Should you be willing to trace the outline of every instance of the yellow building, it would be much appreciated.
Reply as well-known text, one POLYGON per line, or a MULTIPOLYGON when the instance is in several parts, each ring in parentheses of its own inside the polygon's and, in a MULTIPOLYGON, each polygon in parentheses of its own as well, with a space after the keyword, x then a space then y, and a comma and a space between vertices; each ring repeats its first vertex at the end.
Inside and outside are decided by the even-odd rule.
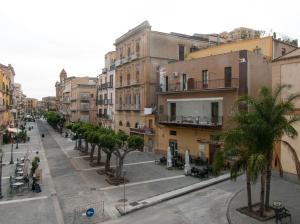
POLYGON ((10 65, 7 66, 0 64, 0 145, 2 142, 2 136, 6 129, 8 125, 12 123, 12 114, 11 114, 13 95, 13 84, 14 76, 15 74, 12 66, 10 65))
POLYGON ((266 37, 247 40, 239 40, 214 46, 190 53, 186 58, 188 60, 206 57, 209 56, 223 54, 236 51, 244 50, 257 52, 265 56, 269 59, 274 59, 279 57, 287 53, 288 53, 297 48, 297 46, 292 45, 276 39, 270 36, 266 37))
MULTIPOLYGON (((289 91, 284 93, 281 97, 281 99, 285 99, 287 94, 295 93, 299 93, 300 79, 300 48, 286 55, 274 60, 272 64, 272 87, 275 88, 279 84, 288 84, 293 86, 289 91)), ((278 157, 279 156, 283 171, 289 175, 284 175, 291 178, 296 179, 296 167, 292 155, 288 150, 285 145, 281 144, 276 147, 278 157)), ((286 136, 282 139, 288 141, 291 146, 295 148, 299 159, 300 157, 300 148, 299 150, 300 142, 300 138, 299 136, 293 139, 286 136)), ((295 101, 295 112, 293 113, 300 115, 300 100, 295 101)), ((300 136, 300 124, 298 121, 294 126, 300 136)), ((274 162, 273 165, 276 169, 280 165, 274 162)))

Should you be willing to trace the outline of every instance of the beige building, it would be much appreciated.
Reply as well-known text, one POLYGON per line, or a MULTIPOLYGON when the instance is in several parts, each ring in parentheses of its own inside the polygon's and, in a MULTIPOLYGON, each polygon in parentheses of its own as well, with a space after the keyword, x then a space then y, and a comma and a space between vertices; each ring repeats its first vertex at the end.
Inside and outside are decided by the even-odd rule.
POLYGON ((208 38, 197 36, 192 36, 175 33, 165 33, 152 31, 149 23, 146 21, 130 30, 115 41, 116 51, 116 58, 115 67, 116 65, 115 86, 116 101, 115 110, 115 130, 122 130, 129 134, 138 134, 144 137, 145 143, 145 150, 152 152, 155 146, 154 131, 154 112, 157 108, 157 100, 156 93, 160 67, 169 63, 184 60, 185 56, 196 49, 200 49, 209 45, 208 38))
POLYGON ((69 122, 80 121, 97 123, 96 118, 97 111, 96 104, 96 90, 97 78, 86 77, 79 77, 71 76, 73 77, 68 77, 64 69, 60 72, 60 81, 55 83, 56 91, 56 106, 57 110, 61 113, 68 123, 69 122))
POLYGON ((160 81, 158 97, 158 113, 157 136, 158 142, 156 150, 165 155, 169 146, 173 153, 177 152, 182 155, 188 150, 193 157, 201 157, 208 160, 211 164, 215 152, 220 146, 219 142, 215 141, 214 134, 224 129, 226 126, 233 107, 234 103, 238 96, 247 94, 254 97, 256 96, 261 85, 271 86, 271 66, 270 61, 266 60, 264 56, 256 52, 243 50, 201 58, 192 60, 173 63, 161 67, 160 72, 160 81))
POLYGON ((97 91, 97 121, 99 125, 105 127, 114 129, 115 104, 115 69, 116 53, 117 52, 113 51, 112 52, 108 52, 105 56, 105 66, 102 70, 102 73, 98 76, 97 91))
POLYGON ((24 103, 26 96, 23 92, 22 89, 21 84, 17 83, 14 83, 14 103, 16 111, 16 118, 19 120, 23 118, 25 114, 25 101, 24 103))
POLYGON ((96 123, 96 116, 97 112, 96 101, 96 90, 97 78, 85 77, 76 77, 70 81, 71 83, 70 102, 70 109, 71 113, 70 120, 72 122, 78 121, 96 123))
MULTIPOLYGON (((300 85, 300 49, 297 49, 287 54, 274 60, 273 59, 272 68, 272 87, 276 88, 277 85, 281 84, 285 84, 292 85, 292 88, 288 91, 284 92, 281 96, 281 99, 286 99, 287 94, 296 93, 300 93, 299 87, 300 85)), ((280 158, 281 164, 284 172, 291 175, 284 175, 296 179, 296 169, 291 153, 289 152, 284 144, 278 144, 276 150, 277 148, 277 154, 280 158)), ((299 150, 300 142, 300 138, 299 136, 293 139, 292 139, 284 135, 283 139, 289 142, 296 150, 298 158, 300 158, 300 148, 299 150)), ((294 102, 295 104, 295 114, 300 115, 300 100, 298 100, 294 102)), ((300 124, 298 121, 294 126, 300 136, 300 124)), ((273 165, 276 169, 279 165, 274 161, 273 165)))
POLYGON ((37 111, 37 104, 38 100, 34 98, 25 98, 24 102, 25 106, 25 114, 32 115, 34 115, 37 111))
POLYGON ((14 79, 15 73, 13 68, 10 64, 8 66, 0 64, 0 144, 2 144, 3 140, 3 135, 9 125, 13 125, 14 124, 13 113, 12 114, 13 106, 13 91, 14 79))
POLYGON ((42 111, 56 111, 56 97, 52 96, 47 96, 49 97, 43 97, 41 102, 40 100, 39 110, 40 109, 42 111))

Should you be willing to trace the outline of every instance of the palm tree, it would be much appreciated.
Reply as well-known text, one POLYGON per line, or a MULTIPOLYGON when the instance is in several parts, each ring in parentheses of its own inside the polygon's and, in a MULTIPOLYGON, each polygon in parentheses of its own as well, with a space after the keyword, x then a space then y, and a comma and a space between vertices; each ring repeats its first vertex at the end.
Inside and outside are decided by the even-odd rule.
MULTIPOLYGON (((243 97, 239 101, 247 104, 249 108, 249 111, 253 111, 256 115, 261 124, 260 132, 255 134, 261 134, 261 143, 260 141, 261 152, 265 157, 266 166, 262 173, 262 182, 265 176, 266 179, 266 191, 265 206, 268 210, 270 199, 271 177, 272 163, 274 151, 274 146, 276 142, 282 142, 283 135, 293 138, 297 136, 297 132, 293 125, 300 120, 299 116, 293 113, 295 109, 294 102, 295 100, 300 99, 300 94, 290 94, 283 100, 281 96, 284 90, 290 89, 291 85, 280 85, 275 88, 273 92, 268 87, 262 87, 259 95, 256 99, 248 96, 243 97)), ((284 143, 289 151, 292 153, 294 161, 296 165, 298 177, 300 178, 300 164, 295 149, 285 141, 284 143)), ((278 156, 274 158, 279 161, 278 156)))

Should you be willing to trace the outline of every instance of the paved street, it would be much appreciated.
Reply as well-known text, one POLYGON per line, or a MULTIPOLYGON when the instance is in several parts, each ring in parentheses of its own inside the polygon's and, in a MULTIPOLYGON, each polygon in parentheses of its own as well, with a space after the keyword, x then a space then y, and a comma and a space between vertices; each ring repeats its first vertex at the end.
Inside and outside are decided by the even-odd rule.
POLYGON ((240 178, 236 183, 229 181, 224 182, 174 199, 162 203, 157 205, 140 210, 122 217, 116 220, 112 220, 104 223, 106 224, 129 223, 149 224, 153 223, 176 224, 227 224, 226 214, 228 202, 235 192, 239 190, 244 183, 244 179, 240 178))

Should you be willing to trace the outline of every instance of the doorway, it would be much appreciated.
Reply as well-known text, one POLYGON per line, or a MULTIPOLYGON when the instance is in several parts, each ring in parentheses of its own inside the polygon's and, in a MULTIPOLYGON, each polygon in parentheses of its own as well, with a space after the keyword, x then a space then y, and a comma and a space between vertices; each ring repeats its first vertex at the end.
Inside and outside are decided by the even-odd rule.
POLYGON ((170 103, 170 121, 176 121, 176 103, 170 103))
POLYGON ((177 141, 175 140, 169 140, 169 145, 172 156, 176 156, 178 154, 177 141))
POLYGON ((232 84, 232 71, 231 67, 225 67, 225 88, 230 88, 232 84))
POLYGON ((219 103, 217 102, 212 102, 211 105, 211 122, 212 124, 216 124, 218 123, 219 113, 219 103))

